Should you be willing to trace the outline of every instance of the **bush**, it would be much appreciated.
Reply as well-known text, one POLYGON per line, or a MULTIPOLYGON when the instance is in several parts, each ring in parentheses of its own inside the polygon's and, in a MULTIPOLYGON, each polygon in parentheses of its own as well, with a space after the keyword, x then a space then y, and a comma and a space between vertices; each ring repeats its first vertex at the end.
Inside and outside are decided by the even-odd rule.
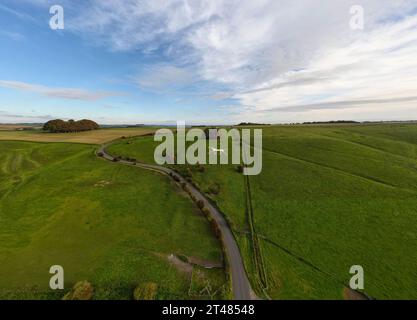
POLYGON ((210 217, 210 210, 206 207, 205 206, 202 210, 202 211, 206 217, 210 217))
POLYGON ((186 177, 188 177, 192 178, 193 174, 191 169, 192 168, 188 167, 186 173, 186 177))
POLYGON ((211 226, 212 229, 217 238, 220 239, 221 237, 221 232, 219 227, 217 223, 213 218, 210 222, 211 226))
POLYGON ((135 289, 133 295, 135 300, 153 300, 156 298, 158 286, 156 283, 151 282, 147 282, 140 285, 135 289))
POLYGON ((198 200, 197 203, 198 208, 202 210, 205 206, 204 201, 202 200, 198 200))
POLYGON ((196 169, 198 172, 203 173, 205 172, 205 167, 199 164, 197 164, 196 169))
POLYGON ((93 296, 94 290, 92 285, 87 281, 80 281, 74 285, 73 289, 63 297, 63 300, 91 300, 93 296))
POLYGON ((187 169, 181 172, 182 176, 186 179, 190 178, 192 177, 192 173, 190 169, 191 168, 187 168, 187 169))
POLYGON ((220 185, 217 183, 215 183, 210 185, 208 190, 209 192, 210 193, 214 195, 218 195, 220 192, 220 185))

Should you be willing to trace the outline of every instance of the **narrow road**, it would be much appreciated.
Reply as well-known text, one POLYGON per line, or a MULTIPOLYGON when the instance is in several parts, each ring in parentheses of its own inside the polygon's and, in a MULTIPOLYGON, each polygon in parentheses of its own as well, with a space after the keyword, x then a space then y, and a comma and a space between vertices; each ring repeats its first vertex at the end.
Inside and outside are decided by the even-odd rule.
MULTIPOLYGON (((224 217, 210 202, 202 193, 175 171, 163 166, 140 163, 134 163, 120 159, 119 163, 126 165, 134 166, 148 170, 155 171, 167 175, 172 178, 176 177, 179 181, 179 183, 185 183, 190 191, 198 201, 202 200, 209 211, 211 216, 216 222, 220 229, 230 269, 232 281, 233 295, 235 300, 249 300, 253 298, 251 294, 252 292, 250 284, 246 274, 241 255, 238 246, 232 233, 224 217)), ((113 161, 114 157, 106 152, 106 145, 102 145, 97 152, 102 154, 104 159, 111 161, 113 161)))

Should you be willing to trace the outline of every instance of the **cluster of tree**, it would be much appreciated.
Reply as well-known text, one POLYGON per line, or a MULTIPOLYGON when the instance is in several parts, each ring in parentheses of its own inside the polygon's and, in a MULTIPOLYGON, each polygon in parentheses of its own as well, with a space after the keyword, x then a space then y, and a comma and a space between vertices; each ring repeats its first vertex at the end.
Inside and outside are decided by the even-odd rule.
POLYGON ((338 120, 336 121, 325 121, 309 122, 305 122, 302 124, 355 124, 360 123, 360 122, 348 120, 338 120))
POLYGON ((270 124, 259 123, 243 122, 241 123, 240 123, 236 126, 270 126, 270 124))
POLYGON ((65 133, 76 132, 96 130, 100 128, 98 124, 94 121, 85 119, 78 121, 71 120, 67 121, 57 119, 55 120, 51 120, 44 124, 43 129, 44 131, 48 131, 52 133, 65 133))

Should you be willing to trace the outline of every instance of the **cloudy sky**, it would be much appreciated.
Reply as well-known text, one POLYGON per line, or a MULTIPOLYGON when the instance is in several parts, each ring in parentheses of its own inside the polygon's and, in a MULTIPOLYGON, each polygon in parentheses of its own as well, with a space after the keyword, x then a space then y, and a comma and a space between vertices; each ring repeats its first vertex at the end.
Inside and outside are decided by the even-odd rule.
POLYGON ((234 123, 243 121, 275 123, 334 120, 400 120, 417 119, 417 0, 256 0, 53 0, 0 0, 0 122, 39 122, 54 118, 90 118, 101 123, 172 123, 180 119, 192 123, 234 123), (50 7, 57 4, 64 8, 65 26, 64 30, 51 30, 50 25, 50 7), (358 5, 363 9, 363 29, 360 25, 358 5))

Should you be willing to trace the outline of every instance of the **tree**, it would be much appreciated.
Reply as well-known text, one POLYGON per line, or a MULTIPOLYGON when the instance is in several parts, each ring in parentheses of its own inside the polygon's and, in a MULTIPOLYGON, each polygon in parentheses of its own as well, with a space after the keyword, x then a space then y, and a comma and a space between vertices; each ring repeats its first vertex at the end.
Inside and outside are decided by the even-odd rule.
POLYGON ((65 121, 58 119, 49 121, 44 125, 43 130, 51 132, 58 132, 64 128, 66 124, 65 121))
POLYGON ((43 129, 44 131, 48 131, 52 133, 58 133, 79 132, 86 131, 95 130, 99 129, 99 125, 95 122, 91 120, 85 119, 78 121, 71 120, 67 121, 64 121, 60 119, 52 120, 44 124, 43 129))
POLYGON ((204 208, 205 204, 203 200, 198 200, 197 203, 198 208, 202 210, 204 208))

